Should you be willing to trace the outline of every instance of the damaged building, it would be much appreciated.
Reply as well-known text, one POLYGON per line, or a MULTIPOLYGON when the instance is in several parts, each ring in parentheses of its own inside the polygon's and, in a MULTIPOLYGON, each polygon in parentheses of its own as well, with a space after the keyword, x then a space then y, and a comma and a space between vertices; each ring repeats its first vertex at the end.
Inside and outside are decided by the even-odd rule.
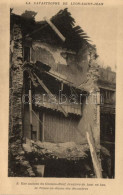
MULTIPOLYGON (((111 142, 114 148, 115 134, 115 74, 110 70, 101 69, 95 60, 98 56, 96 52, 96 47, 89 42, 89 38, 80 26, 75 26, 75 21, 68 10, 66 9, 60 11, 50 19, 44 18, 44 20, 36 23, 34 19, 35 14, 33 12, 31 19, 22 14, 21 16, 11 13, 10 34, 10 79, 9 134, 9 176, 24 176, 65 177, 114 177, 114 159, 111 158, 111 151, 114 155, 114 149, 112 150, 106 145, 107 141, 111 142)), ((28 11, 24 12, 28 15, 28 11)))

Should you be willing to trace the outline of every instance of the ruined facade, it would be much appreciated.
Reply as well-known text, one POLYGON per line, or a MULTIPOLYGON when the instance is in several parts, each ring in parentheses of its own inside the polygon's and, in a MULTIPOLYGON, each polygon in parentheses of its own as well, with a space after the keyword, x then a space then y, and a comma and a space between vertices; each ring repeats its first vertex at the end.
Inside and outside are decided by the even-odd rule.
MULTIPOLYGON (((41 154, 43 152, 41 149, 45 150, 43 154, 46 158, 45 153, 49 153, 52 158, 78 160, 82 160, 84 156, 84 152, 89 150, 86 134, 86 131, 90 131, 97 149, 100 145, 100 111, 102 108, 100 105, 100 93, 102 93, 102 88, 100 82, 100 70, 98 65, 96 62, 96 48, 87 41, 87 36, 80 27, 74 25, 74 21, 66 9, 61 11, 49 21, 47 19, 34 25, 33 30, 25 34, 24 27, 24 19, 20 16, 12 14, 11 17, 10 64, 10 137, 15 136, 20 140, 26 140, 26 143, 20 146, 20 150, 24 149, 26 153, 33 153, 33 149, 41 154), (66 155, 59 151, 63 148, 65 148, 66 155), (33 144, 28 147, 29 140, 33 140, 33 144), (64 17, 69 17, 64 25, 64 17), (59 150, 57 144, 61 144, 59 150), (71 150, 76 148, 76 152, 71 150), (75 145, 70 146, 73 142, 75 145)), ((32 171, 30 163, 35 165, 35 159, 28 163, 27 161, 29 171, 26 176, 35 175, 34 170, 32 171)), ((39 160, 38 164, 42 164, 42 160, 39 160)), ((10 150, 12 150, 11 145, 10 146, 10 150)))

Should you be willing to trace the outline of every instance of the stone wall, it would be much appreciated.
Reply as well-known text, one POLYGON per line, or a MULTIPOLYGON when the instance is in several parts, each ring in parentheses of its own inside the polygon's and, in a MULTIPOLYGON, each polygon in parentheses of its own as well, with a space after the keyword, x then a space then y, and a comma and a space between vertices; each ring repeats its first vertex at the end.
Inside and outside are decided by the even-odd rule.
POLYGON ((9 136, 9 146, 8 171, 8 176, 13 177, 23 177, 21 176, 30 177, 34 177, 35 175, 29 161, 27 159, 24 151, 22 145, 23 140, 22 135, 22 127, 23 115, 22 102, 23 80, 23 69, 22 71, 23 60, 22 38, 21 26, 18 24, 14 24, 12 30, 11 29, 10 42, 10 84, 9 109, 9 129, 10 127, 9 136))
POLYGON ((11 33, 11 40, 10 53, 10 133, 13 133, 14 131, 18 131, 14 133, 16 134, 18 132, 21 136, 22 132, 22 104, 21 100, 22 96, 23 78, 23 73, 22 69, 23 59, 22 40, 22 34, 20 25, 14 24, 11 33))

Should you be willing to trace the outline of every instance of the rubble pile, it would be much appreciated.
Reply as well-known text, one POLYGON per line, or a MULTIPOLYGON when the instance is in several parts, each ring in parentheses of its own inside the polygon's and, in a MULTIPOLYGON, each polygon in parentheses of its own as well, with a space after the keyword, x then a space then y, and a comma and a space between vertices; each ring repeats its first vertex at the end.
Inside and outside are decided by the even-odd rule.
POLYGON ((22 147, 22 142, 21 138, 17 137, 16 139, 15 136, 11 136, 10 138, 9 151, 9 176, 12 177, 34 177, 35 175, 29 162, 26 158, 25 153, 22 147))

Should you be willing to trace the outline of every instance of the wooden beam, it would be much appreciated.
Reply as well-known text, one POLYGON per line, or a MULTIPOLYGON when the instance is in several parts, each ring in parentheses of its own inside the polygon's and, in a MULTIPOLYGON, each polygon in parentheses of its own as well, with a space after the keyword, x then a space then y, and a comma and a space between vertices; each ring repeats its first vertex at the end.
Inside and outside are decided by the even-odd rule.
POLYGON ((93 144, 92 139, 89 137, 91 136, 89 132, 87 131, 86 133, 87 139, 90 149, 90 151, 92 159, 93 165, 95 172, 97 178, 102 178, 102 174, 100 164, 98 160, 94 145, 93 144))
POLYGON ((60 38, 64 43, 65 39, 65 38, 61 33, 51 21, 52 20, 49 20, 45 17, 44 16, 44 20, 46 20, 46 21, 54 31, 60 38))
POLYGON ((41 124, 43 124, 39 117, 37 115, 33 109, 32 111, 33 113, 41 124))

